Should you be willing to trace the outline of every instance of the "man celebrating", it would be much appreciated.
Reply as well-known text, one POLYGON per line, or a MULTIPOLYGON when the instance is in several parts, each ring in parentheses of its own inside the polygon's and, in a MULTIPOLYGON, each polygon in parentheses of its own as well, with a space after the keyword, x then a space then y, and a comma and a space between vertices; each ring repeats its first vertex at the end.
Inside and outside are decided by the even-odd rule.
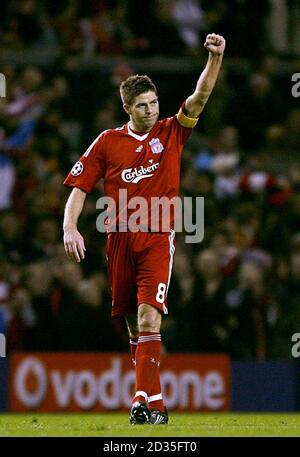
MULTIPOLYGON (((150 205, 151 197, 165 197, 169 199, 178 196, 181 153, 215 85, 222 61, 226 41, 221 35, 208 34, 204 45, 209 52, 207 64, 200 76, 194 92, 184 102, 177 115, 167 119, 159 120, 159 105, 156 87, 149 77, 137 75, 129 77, 121 83, 120 91, 124 109, 129 116, 129 122, 120 128, 106 130, 100 134, 74 166, 63 184, 73 188, 66 204, 64 222, 64 244, 66 253, 73 261, 80 262, 84 257, 85 246, 83 238, 77 229, 77 224, 86 196, 100 179, 104 177, 104 191, 106 196, 111 198, 116 202, 115 231, 108 222, 107 248, 108 270, 112 293, 112 316, 124 316, 128 327, 132 357, 136 372, 136 389, 129 418, 132 424, 168 424, 168 417, 161 391, 159 370, 161 347, 161 337, 160 332, 162 315, 168 313, 166 298, 170 281, 174 251, 174 216, 166 227, 163 220, 159 220, 159 230, 152 230, 150 208, 144 220, 141 231, 130 231, 128 217, 132 212, 132 205, 127 205, 134 197, 143 197, 150 205), (119 194, 120 189, 127 191, 127 202, 126 207, 120 203, 119 194)), ((108 220, 110 216, 110 208, 108 208, 108 220)))

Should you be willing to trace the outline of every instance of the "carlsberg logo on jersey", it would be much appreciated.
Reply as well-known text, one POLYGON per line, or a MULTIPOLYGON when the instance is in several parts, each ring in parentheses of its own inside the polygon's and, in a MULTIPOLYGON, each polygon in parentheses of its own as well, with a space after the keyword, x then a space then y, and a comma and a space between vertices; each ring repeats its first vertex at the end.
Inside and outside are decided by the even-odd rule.
MULTIPOLYGON (((155 170, 159 167, 159 163, 155 163, 145 168, 142 164, 139 168, 129 168, 122 171, 121 176, 123 181, 127 183, 137 183, 141 180, 153 176, 155 170)), ((151 164, 154 160, 148 160, 151 164)))

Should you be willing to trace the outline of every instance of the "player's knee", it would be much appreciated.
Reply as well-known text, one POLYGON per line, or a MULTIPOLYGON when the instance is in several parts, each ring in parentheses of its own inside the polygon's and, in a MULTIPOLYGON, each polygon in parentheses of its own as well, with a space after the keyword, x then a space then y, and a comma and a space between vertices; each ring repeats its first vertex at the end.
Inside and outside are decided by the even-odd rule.
POLYGON ((149 332, 158 333, 160 330, 160 326, 158 325, 154 322, 145 318, 146 319, 141 320, 140 324, 139 325, 139 332, 149 332))
POLYGON ((145 305, 140 305, 138 315, 138 323, 139 331, 142 332, 153 332, 157 333, 160 332, 161 320, 161 315, 159 311, 157 309, 150 305, 144 304, 145 305))

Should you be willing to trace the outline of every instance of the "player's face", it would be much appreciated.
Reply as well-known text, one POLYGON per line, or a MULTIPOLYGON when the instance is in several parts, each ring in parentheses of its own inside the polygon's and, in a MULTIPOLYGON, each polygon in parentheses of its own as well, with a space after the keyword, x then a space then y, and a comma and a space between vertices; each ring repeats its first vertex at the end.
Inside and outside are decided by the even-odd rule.
POLYGON ((141 94, 135 97, 134 102, 128 107, 126 107, 131 120, 132 126, 133 129, 142 132, 150 131, 155 124, 158 118, 159 114, 159 107, 158 98, 154 91, 150 91, 141 94))

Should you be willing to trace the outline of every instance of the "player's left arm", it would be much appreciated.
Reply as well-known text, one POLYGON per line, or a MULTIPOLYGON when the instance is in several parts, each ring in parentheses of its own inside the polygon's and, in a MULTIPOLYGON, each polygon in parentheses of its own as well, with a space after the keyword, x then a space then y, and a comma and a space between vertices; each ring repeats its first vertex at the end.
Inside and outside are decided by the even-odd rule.
POLYGON ((207 63, 198 80, 196 86, 194 93, 188 97, 185 103, 185 110, 188 118, 198 118, 202 111, 214 87, 221 67, 225 48, 225 40, 221 35, 213 34, 208 34, 204 46, 209 51, 209 55, 207 63))

